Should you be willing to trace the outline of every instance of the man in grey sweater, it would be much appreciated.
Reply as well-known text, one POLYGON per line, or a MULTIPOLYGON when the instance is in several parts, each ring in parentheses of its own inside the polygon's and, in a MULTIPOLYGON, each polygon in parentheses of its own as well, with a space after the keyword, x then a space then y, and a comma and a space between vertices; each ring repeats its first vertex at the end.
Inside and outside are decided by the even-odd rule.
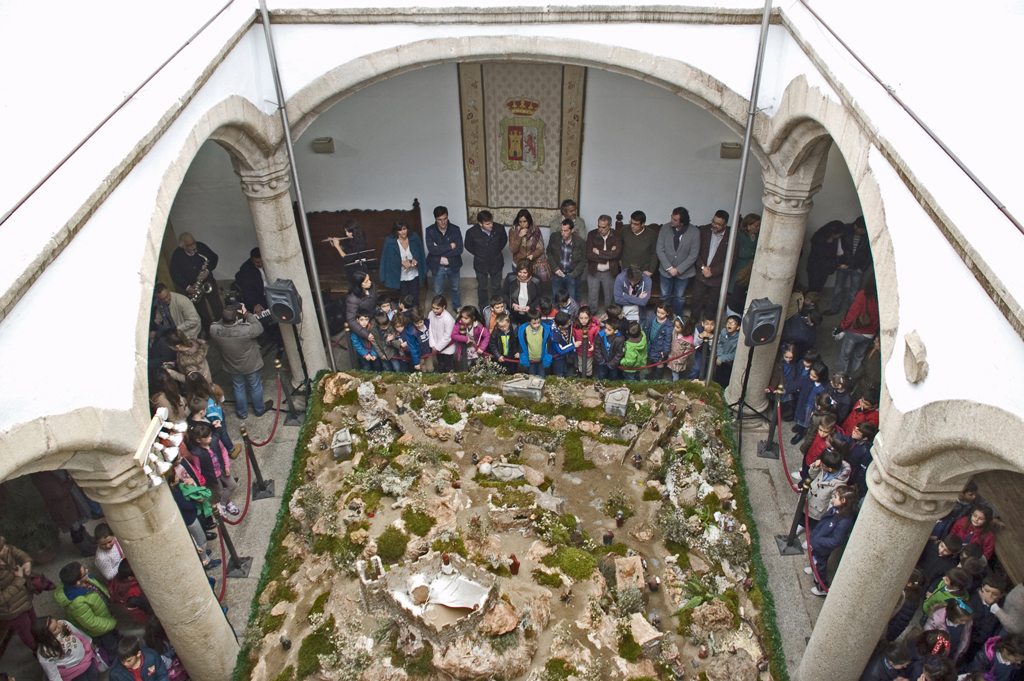
POLYGON ((673 210, 670 222, 661 228, 656 248, 659 264, 661 299, 666 302, 671 296, 674 315, 681 316, 684 306, 686 289, 689 282, 695 273, 695 264, 700 248, 700 236, 698 230, 690 225, 688 210, 683 207, 678 207, 673 210))
POLYGON ((235 400, 236 413, 239 419, 246 420, 248 411, 247 394, 247 387, 253 401, 254 413, 258 418, 274 405, 271 400, 264 403, 261 378, 261 370, 264 364, 257 339, 263 332, 263 328, 256 316, 246 311, 244 304, 239 304, 238 311, 230 307, 223 309, 222 320, 211 324, 210 336, 220 349, 225 369, 231 375, 235 400))

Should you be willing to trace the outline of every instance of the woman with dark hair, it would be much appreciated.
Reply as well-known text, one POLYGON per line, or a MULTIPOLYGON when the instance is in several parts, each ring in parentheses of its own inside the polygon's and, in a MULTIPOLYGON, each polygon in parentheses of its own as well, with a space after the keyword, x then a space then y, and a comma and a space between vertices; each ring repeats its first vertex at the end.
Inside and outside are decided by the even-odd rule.
POLYGON ((810 532, 807 548, 811 554, 814 566, 805 568, 805 572, 812 574, 818 582, 811 590, 814 595, 821 596, 826 595, 830 580, 827 574, 828 559, 832 552, 845 546, 850 534, 859 505, 857 491, 847 485, 840 485, 832 491, 830 508, 825 512, 810 532))
POLYGON ((520 324, 528 321, 527 313, 537 305, 540 295, 539 283, 531 276, 530 260, 525 259, 518 262, 515 272, 511 273, 507 276, 502 288, 502 293, 505 301, 506 309, 513 323, 520 324))
POLYGON ((355 270, 351 277, 352 286, 345 299, 346 311, 346 318, 350 331, 358 336, 362 340, 368 340, 369 333, 368 329, 356 323, 356 319, 360 310, 372 317, 377 308, 378 292, 368 273, 365 269, 355 270))
POLYGON ((975 543, 981 546, 986 559, 992 561, 994 550, 994 535, 991 528, 994 514, 991 506, 975 503, 967 515, 956 521, 949 532, 961 538, 964 545, 975 543))
POLYGON ((855 373, 863 361, 866 353, 879 329, 879 314, 876 285, 874 278, 870 277, 865 280, 862 290, 858 292, 846 316, 834 335, 843 340, 836 370, 848 374, 855 373))
POLYGON ((380 276, 382 284, 387 288, 399 290, 399 300, 411 295, 417 306, 420 304, 420 289, 426 276, 426 257, 422 241, 419 236, 411 231, 405 221, 397 220, 394 224, 391 235, 385 240, 380 262, 380 276))
POLYGON ((329 241, 343 259, 347 274, 351 277, 357 269, 366 268, 363 262, 369 254, 366 236, 365 232, 355 219, 349 219, 344 225, 342 237, 330 237, 329 241), (345 242, 344 248, 340 245, 345 242))
POLYGON ((519 211, 513 225, 508 234, 509 246, 513 262, 520 264, 526 260, 531 275, 546 281, 551 278, 551 270, 548 264, 545 247, 542 235, 538 226, 534 224, 532 216, 528 210, 524 209, 519 211))
POLYGON ((97 681, 98 669, 94 662, 95 656, 91 637, 67 621, 56 619, 48 616, 36 618, 32 625, 32 632, 38 646, 36 656, 49 681, 97 681))
POLYGON ((208 350, 208 344, 204 340, 190 338, 179 330, 170 330, 167 335, 167 345, 177 353, 177 369, 183 377, 193 371, 198 372, 208 381, 213 381, 206 357, 208 350))
POLYGON ((184 421, 187 416, 186 406, 178 385, 167 369, 160 367, 151 370, 149 379, 150 391, 150 403, 153 410, 160 407, 166 407, 169 412, 169 421, 174 422, 184 421))

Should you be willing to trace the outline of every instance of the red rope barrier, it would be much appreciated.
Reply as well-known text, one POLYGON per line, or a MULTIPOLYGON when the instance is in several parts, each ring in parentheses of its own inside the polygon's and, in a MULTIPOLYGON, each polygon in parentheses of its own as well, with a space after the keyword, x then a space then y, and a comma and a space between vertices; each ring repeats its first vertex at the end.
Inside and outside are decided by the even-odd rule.
POLYGON ((811 532, 809 522, 808 504, 805 504, 804 512, 805 518, 805 523, 807 546, 807 553, 809 560, 812 573, 819 587, 827 594, 829 590, 824 581, 818 572, 812 554, 813 548, 811 544, 810 536, 811 532))
POLYGON ((251 462, 247 452, 246 451, 247 456, 245 457, 247 468, 247 480, 245 488, 245 503, 242 511, 237 520, 229 520, 226 516, 223 518, 226 523, 233 526, 238 525, 242 522, 247 514, 250 502, 251 496, 249 492, 251 488, 252 475, 251 466, 251 462))
POLYGON ((784 452, 782 431, 781 424, 783 423, 781 411, 781 403, 777 403, 777 434, 779 443, 780 457, 785 472, 787 483, 788 481, 793 491, 799 494, 800 490, 793 482, 786 460, 784 452))
POLYGON ((272 428, 272 432, 266 441, 259 443, 250 440, 251 444, 257 447, 261 447, 267 444, 273 439, 278 423, 281 406, 281 381, 279 376, 277 382, 277 397, 274 422, 272 428))

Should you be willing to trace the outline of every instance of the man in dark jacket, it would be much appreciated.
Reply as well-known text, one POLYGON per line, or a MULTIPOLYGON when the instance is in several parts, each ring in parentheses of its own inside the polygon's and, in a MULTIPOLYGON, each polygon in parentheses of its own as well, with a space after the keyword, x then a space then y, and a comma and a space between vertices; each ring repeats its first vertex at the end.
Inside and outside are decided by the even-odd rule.
POLYGON ((477 214, 477 224, 467 230, 463 248, 474 256, 473 266, 476 274, 478 289, 478 308, 483 309, 488 303, 491 297, 501 295, 502 275, 504 264, 504 250, 509 240, 504 225, 494 222, 492 212, 484 210, 477 214), (488 278, 490 283, 490 293, 488 293, 488 278))
POLYGON ((606 214, 598 218, 598 227, 587 235, 585 249, 588 262, 588 300, 591 311, 596 315, 598 310, 599 294, 603 291, 606 306, 612 303, 614 298, 614 281, 620 270, 619 260, 622 249, 622 240, 612 229, 612 218, 606 214))
POLYGON ((547 259, 553 271, 552 288, 553 295, 562 290, 567 290, 571 299, 579 302, 580 279, 588 262, 585 256, 585 240, 574 231, 574 224, 572 220, 563 218, 558 232, 552 230, 547 247, 547 259))
MULTIPOLYGON (((257 246, 250 251, 250 258, 242 264, 235 276, 235 283, 240 293, 242 301, 254 314, 258 315, 263 312, 266 301, 265 286, 268 282, 263 266, 260 250, 257 246)), ((280 327, 268 317, 260 319, 261 323, 269 338, 273 340, 278 349, 278 359, 283 355, 284 347, 280 327)))
POLYGON ((117 648, 118 656, 117 662, 111 667, 109 674, 110 681, 168 681, 168 673, 160 655, 155 651, 149 648, 141 646, 137 636, 126 636, 119 641, 117 648))
POLYGON ((272 407, 272 400, 264 403, 262 389, 261 370, 264 364, 257 339, 262 333, 262 326, 253 314, 248 313, 243 303, 240 310, 227 309, 222 312, 222 320, 212 325, 210 333, 212 339, 220 349, 225 370, 231 375, 235 400, 236 413, 239 419, 246 420, 248 413, 247 388, 252 397, 254 410, 257 417, 261 416, 272 407))
POLYGON ((180 235, 178 248, 173 252, 169 268, 172 279, 180 292, 190 298, 196 291, 196 282, 201 278, 200 288, 209 283, 213 291, 200 297, 195 304, 196 309, 200 316, 203 328, 207 330, 212 322, 219 319, 223 308, 218 285, 213 275, 219 260, 218 256, 206 244, 196 241, 190 233, 186 232, 180 235))
POLYGON ((718 210, 709 225, 700 226, 698 230, 700 234, 700 248, 696 262, 696 273, 692 281, 691 318, 698 319, 708 305, 716 309, 724 271, 729 237, 727 226, 729 215, 725 210, 718 210))
POLYGON ((427 253, 427 266, 434 279, 434 296, 441 295, 444 288, 445 280, 448 280, 451 291, 451 303, 455 312, 461 307, 460 274, 464 247, 461 227, 449 222, 447 207, 437 206, 433 212, 435 223, 427 227, 425 234, 427 253))
POLYGON ((840 221, 836 220, 828 223, 816 231, 811 239, 811 248, 807 263, 808 291, 813 292, 821 292, 827 279, 838 268, 838 253, 841 238, 846 226, 840 221))
POLYGON ((872 260, 870 247, 863 216, 859 216, 851 225, 845 225, 840 240, 842 252, 839 256, 830 308, 824 315, 835 315, 852 305, 855 295, 861 288, 865 271, 871 266, 872 260))
POLYGON ((637 265, 648 277, 652 277, 658 269, 657 245, 658 235, 654 230, 646 227, 646 216, 644 212, 638 210, 633 212, 630 217, 630 227, 621 234, 623 245, 620 261, 623 269, 627 269, 632 265, 637 265))

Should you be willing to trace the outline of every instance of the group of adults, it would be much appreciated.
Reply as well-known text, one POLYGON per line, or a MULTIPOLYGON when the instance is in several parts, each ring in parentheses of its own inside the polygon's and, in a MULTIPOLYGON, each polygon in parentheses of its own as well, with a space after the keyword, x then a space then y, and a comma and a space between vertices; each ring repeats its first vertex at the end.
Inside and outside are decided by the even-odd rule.
MULTIPOLYGON (((259 248, 254 248, 236 274, 226 305, 213 272, 219 261, 217 253, 187 232, 180 235, 179 243, 170 260, 170 276, 176 292, 160 281, 155 285, 150 328, 149 359, 151 400, 155 406, 165 406, 166 381, 173 380, 182 385, 190 372, 198 372, 209 382, 214 382, 206 359, 209 339, 217 345, 225 369, 231 377, 237 418, 247 419, 250 397, 256 417, 261 416, 272 404, 263 400, 261 373, 264 365, 263 354, 259 340, 264 334, 277 349, 278 358, 282 355, 284 347, 279 327, 265 314, 267 277, 259 248)), ((169 405, 174 414, 178 405, 169 405)))
MULTIPOLYGON (((587 303, 595 310, 614 302, 616 286, 628 286, 649 300, 655 276, 660 279, 661 299, 671 299, 675 313, 682 314, 687 290, 691 289, 691 311, 697 315, 708 305, 715 305, 724 272, 729 240, 727 211, 718 210, 708 225, 692 226, 687 208, 677 207, 659 232, 647 226, 647 217, 641 210, 631 214, 629 228, 616 233, 610 215, 601 215, 590 233, 573 200, 565 200, 551 223, 547 242, 529 210, 520 210, 509 228, 495 221, 492 212, 484 210, 477 214, 476 224, 465 230, 450 221, 448 208, 440 205, 433 210, 434 222, 426 228, 424 241, 402 221, 396 222, 391 235, 385 242, 380 261, 380 281, 386 288, 399 290, 399 299, 411 294, 418 304, 420 289, 425 285, 428 272, 433 279, 433 295, 441 295, 447 287, 454 310, 461 308, 461 275, 464 251, 472 254, 480 308, 502 294, 504 286, 525 268, 530 279, 554 293, 564 289, 574 301, 581 302, 583 281, 587 286, 587 303), (511 256, 514 272, 504 277, 506 252, 511 256), (628 272, 641 273, 635 282, 627 278, 628 272)), ((740 271, 753 260, 761 217, 753 213, 742 219, 737 245, 734 272, 740 271)), ((333 243, 344 259, 349 255, 338 242, 346 238, 365 245, 365 235, 360 242, 361 229, 356 225, 333 243)), ((356 290, 362 287, 362 282, 354 282, 356 290)))

